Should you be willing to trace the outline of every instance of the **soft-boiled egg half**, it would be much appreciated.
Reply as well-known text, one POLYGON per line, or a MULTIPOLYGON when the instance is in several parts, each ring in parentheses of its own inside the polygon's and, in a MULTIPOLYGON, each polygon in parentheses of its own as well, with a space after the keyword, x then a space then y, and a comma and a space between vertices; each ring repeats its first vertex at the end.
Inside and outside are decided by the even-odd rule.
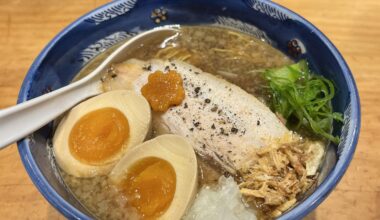
POLYGON ((149 104, 143 96, 135 94, 133 91, 123 90, 117 90, 104 93, 83 102, 75 107, 63 118, 58 126, 53 139, 53 148, 57 163, 67 173, 77 177, 92 177, 98 175, 105 175, 109 173, 117 161, 131 148, 143 142, 150 130, 151 118, 151 112, 149 104))
POLYGON ((127 153, 115 166, 109 175, 110 179, 125 196, 129 205, 135 208, 143 219, 169 219, 178 220, 182 217, 193 200, 196 193, 197 185, 197 161, 195 153, 192 146, 188 143, 186 139, 181 136, 166 134, 145 142, 137 146, 127 153))

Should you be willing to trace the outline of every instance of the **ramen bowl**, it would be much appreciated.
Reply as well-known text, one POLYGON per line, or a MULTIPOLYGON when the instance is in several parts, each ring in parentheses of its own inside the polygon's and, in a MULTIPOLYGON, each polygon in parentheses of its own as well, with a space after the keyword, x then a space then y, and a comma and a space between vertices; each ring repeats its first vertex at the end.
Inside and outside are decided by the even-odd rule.
MULTIPOLYGON (((71 24, 55 37, 44 49, 36 59, 27 74, 25 78, 18 97, 18 103, 28 100, 69 84, 79 71, 88 63, 107 49, 130 37, 150 29, 165 25, 209 25, 229 27, 257 37, 263 39, 295 60, 307 59, 313 71, 335 82, 336 94, 332 102, 334 111, 344 113, 344 124, 334 124, 333 134, 341 136, 341 142, 337 145, 330 144, 323 164, 316 189, 301 201, 293 208, 282 215, 279 219, 300 219, 317 207, 329 194, 338 183, 344 174, 353 156, 358 139, 360 126, 360 104, 356 85, 349 68, 340 53, 321 31, 297 14, 272 2, 264 0, 229 0, 221 1, 213 0, 205 2, 201 0, 167 1, 124 0, 111 2, 83 16, 71 24), (152 12, 157 9, 165 9, 167 13, 166 19, 158 19, 152 16, 152 12)), ((90 219, 94 217, 86 210, 65 185, 58 171, 51 149, 51 141, 53 133, 53 123, 51 123, 18 142, 18 149, 25 168, 35 185, 46 199, 59 211, 68 218, 83 219, 90 219)))

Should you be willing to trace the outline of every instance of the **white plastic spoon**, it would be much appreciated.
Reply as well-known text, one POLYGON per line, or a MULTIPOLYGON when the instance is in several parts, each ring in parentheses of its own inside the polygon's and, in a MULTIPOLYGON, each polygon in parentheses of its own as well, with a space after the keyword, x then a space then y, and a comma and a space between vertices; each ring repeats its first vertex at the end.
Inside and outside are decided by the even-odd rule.
POLYGON ((113 63, 117 63, 122 61, 131 55, 136 49, 142 49, 144 45, 148 45, 152 42, 161 42, 169 37, 177 34, 176 30, 172 28, 157 28, 138 35, 132 38, 118 48, 105 59, 95 70, 85 77, 75 82, 54 91, 17 105, 0 111, 0 149, 5 147, 14 142, 19 140, 38 129, 42 127, 83 100, 90 97, 101 93, 102 91, 100 80, 105 69, 109 67, 113 63))

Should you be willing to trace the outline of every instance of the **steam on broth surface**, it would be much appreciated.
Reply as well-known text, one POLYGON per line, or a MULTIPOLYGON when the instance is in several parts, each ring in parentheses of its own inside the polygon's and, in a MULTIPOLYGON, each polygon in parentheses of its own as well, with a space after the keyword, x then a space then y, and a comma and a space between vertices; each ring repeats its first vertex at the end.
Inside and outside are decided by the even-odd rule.
MULTIPOLYGON (((260 75, 265 69, 285 66, 294 63, 288 57, 268 44, 262 39, 258 39, 243 33, 226 28, 206 26, 185 26, 180 28, 178 36, 167 40, 164 44, 144 45, 144 49, 136 51, 131 58, 136 58, 142 60, 158 59, 169 60, 180 60, 193 65, 208 73, 214 74, 240 87, 267 105, 271 95, 266 88, 267 84, 260 75)), ((274 145, 267 152, 255 152, 253 157, 257 157, 260 162, 252 165, 255 169, 245 169, 239 171, 261 175, 263 171, 260 167, 260 163, 266 163, 274 154, 286 161, 288 157, 300 158, 302 168, 296 169, 293 161, 275 163, 269 165, 279 169, 273 168, 275 175, 285 175, 289 178, 296 178, 302 186, 284 195, 274 195, 276 187, 284 187, 280 184, 274 185, 264 185, 256 180, 250 185, 245 182, 255 177, 246 175, 244 179, 239 172, 233 176, 241 188, 250 187, 260 188, 260 190, 245 191, 248 196, 246 200, 255 211, 259 219, 271 218, 279 215, 295 204, 297 198, 286 198, 290 195, 299 197, 308 190, 314 182, 315 172, 312 179, 307 176, 306 163, 306 158, 314 148, 306 148, 297 153, 293 148, 285 149, 279 140, 279 145, 274 145), (270 204, 257 193, 273 193, 273 200, 270 204), (283 196, 282 201, 277 200, 283 196), (268 187, 264 191, 263 187, 268 187), (255 197, 250 197, 250 193, 255 197)), ((68 187, 85 207, 99 219, 140 219, 134 208, 128 205, 126 199, 113 185, 107 176, 98 176, 91 178, 78 178, 70 175, 61 170, 62 177, 68 187)), ((216 186, 221 176, 232 176, 228 172, 219 167, 216 162, 197 154, 199 188, 216 186)), ((107 51, 100 55, 79 73, 77 79, 85 75, 111 52, 107 51)), ((104 89, 110 88, 109 84, 118 80, 117 71, 112 66, 107 76, 104 80, 104 89)), ((307 136, 293 141, 298 146, 309 142, 307 136)), ((153 130, 152 138, 161 132, 153 130)), ((319 163, 324 151, 318 153, 319 163)))

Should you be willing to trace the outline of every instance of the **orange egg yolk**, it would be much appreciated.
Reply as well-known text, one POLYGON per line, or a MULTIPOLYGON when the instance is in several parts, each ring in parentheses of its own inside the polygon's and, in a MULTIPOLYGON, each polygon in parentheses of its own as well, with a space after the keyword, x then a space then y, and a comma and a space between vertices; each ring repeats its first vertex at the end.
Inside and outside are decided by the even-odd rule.
POLYGON ((175 71, 171 70, 166 74, 160 71, 157 71, 149 75, 148 79, 148 83, 141 88, 141 92, 143 96, 147 99, 152 109, 157 112, 165 112, 169 107, 178 105, 182 102, 185 97, 185 93, 181 76, 175 71))
POLYGON ((128 204, 137 209, 143 219, 155 219, 162 215, 169 207, 174 197, 176 186, 176 174, 171 164, 164 160, 154 157, 149 157, 138 161, 128 170, 127 177, 122 181, 121 185, 123 193, 127 196, 128 204))
POLYGON ((122 112, 115 108, 108 107, 106 108, 102 108, 88 113, 82 117, 76 122, 71 131, 69 137, 69 148, 72 155, 78 160, 91 165, 98 165, 111 158, 121 150, 129 135, 129 124, 127 119, 122 112))

